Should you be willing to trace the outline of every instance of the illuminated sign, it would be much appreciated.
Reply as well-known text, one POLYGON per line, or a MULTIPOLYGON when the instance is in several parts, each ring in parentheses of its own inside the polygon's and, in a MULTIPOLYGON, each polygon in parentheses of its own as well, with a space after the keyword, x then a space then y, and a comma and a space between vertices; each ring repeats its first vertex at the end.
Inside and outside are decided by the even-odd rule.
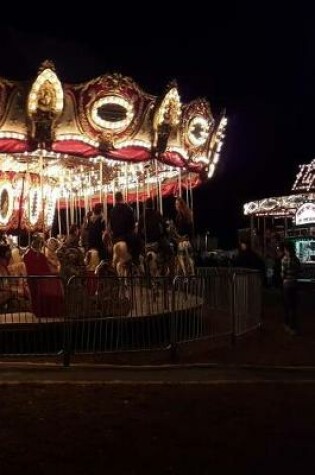
POLYGON ((302 225, 311 224, 315 223, 315 203, 304 203, 304 204, 300 206, 297 210, 295 217, 295 224, 298 225, 302 225))

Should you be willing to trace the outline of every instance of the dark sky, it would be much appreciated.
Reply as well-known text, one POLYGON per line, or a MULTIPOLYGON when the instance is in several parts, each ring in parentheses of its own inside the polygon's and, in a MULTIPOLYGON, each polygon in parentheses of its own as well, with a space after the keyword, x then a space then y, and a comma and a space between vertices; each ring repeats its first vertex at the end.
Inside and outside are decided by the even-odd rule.
POLYGON ((59 15, 53 23, 16 21, 10 25, 0 25, 0 75, 14 79, 30 79, 36 74, 39 64, 46 58, 53 60, 61 80, 67 82, 85 81, 104 73, 116 71, 131 76, 146 92, 160 94, 170 79, 177 78, 182 101, 187 102, 198 97, 206 97, 210 102, 214 115, 218 116, 222 108, 226 108, 229 120, 226 139, 219 165, 213 178, 195 192, 197 226, 219 236, 222 245, 230 245, 236 237, 236 229, 249 223, 242 218, 242 204, 250 200, 289 192, 300 163, 308 163, 315 156, 315 63, 314 12, 301 3, 298 7, 259 8, 259 4, 254 2, 251 8, 238 6, 234 8, 225 3, 220 7, 209 6, 208 13, 203 2, 186 4, 186 11, 182 3, 173 14, 161 3, 149 4, 144 17, 137 8, 130 12, 121 12, 122 7, 115 12, 106 10, 106 14, 93 10, 93 15, 83 12, 67 19, 59 15))

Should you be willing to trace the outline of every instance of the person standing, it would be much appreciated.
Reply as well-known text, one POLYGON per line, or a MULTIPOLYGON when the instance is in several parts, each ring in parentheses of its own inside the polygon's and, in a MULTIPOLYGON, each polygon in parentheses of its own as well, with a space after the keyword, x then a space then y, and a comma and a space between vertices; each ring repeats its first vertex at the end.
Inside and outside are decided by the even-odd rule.
POLYGON ((281 276, 282 268, 282 261, 284 254, 284 244, 281 242, 277 245, 275 254, 274 271, 274 277, 273 282, 275 287, 277 288, 281 288, 282 282, 282 274, 281 276))
POLYGON ((106 224, 103 215, 103 207, 102 203, 98 203, 94 206, 92 215, 90 218, 88 230, 88 250, 95 249, 98 251, 100 260, 106 259, 106 251, 103 240, 103 236, 106 229, 106 224))
POLYGON ((290 334, 295 335, 299 331, 299 327, 297 319, 298 288, 297 281, 300 269, 300 262, 295 253, 294 243, 290 241, 284 242, 284 255, 281 261, 281 271, 283 286, 284 312, 284 320, 285 328, 290 334))
POLYGON ((260 256, 252 249, 250 240, 245 237, 240 239, 239 244, 239 250, 234 262, 234 266, 243 268, 259 270, 261 273, 264 281, 265 275, 265 266, 264 262, 260 256))
POLYGON ((129 252, 132 256, 132 260, 137 263, 139 261, 140 247, 139 239, 135 232, 135 220, 133 210, 124 200, 122 193, 119 191, 115 193, 115 204, 110 215, 109 227, 111 232, 113 244, 114 245, 121 240, 126 243, 129 252))

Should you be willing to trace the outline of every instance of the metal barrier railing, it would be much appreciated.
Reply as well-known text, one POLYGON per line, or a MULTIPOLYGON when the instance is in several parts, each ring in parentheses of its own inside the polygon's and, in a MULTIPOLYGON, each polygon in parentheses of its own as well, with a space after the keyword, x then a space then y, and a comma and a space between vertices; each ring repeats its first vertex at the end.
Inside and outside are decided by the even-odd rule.
POLYGON ((234 322, 233 329, 233 333, 235 337, 242 335, 250 331, 255 329, 261 325, 262 307, 262 293, 261 288, 262 286, 260 274, 255 271, 251 272, 250 271, 246 272, 238 270, 233 273, 233 316, 234 322))
POLYGON ((18 276, 0 276, 0 355, 22 355, 57 354, 63 350, 65 311, 65 290, 62 280, 56 276, 30 276, 26 277, 18 276))
POLYGON ((168 278, 152 279, 136 277, 121 278, 110 276, 100 277, 90 273, 83 277, 73 277, 66 283, 54 276, 0 277, 0 355, 40 355, 64 353, 64 364, 70 364, 70 355, 79 354, 170 348, 174 349, 179 343, 206 338, 214 338, 224 336, 236 337, 256 328, 261 324, 261 281, 259 273, 255 271, 225 268, 198 268, 196 276, 188 278, 177 277, 172 281, 168 278))

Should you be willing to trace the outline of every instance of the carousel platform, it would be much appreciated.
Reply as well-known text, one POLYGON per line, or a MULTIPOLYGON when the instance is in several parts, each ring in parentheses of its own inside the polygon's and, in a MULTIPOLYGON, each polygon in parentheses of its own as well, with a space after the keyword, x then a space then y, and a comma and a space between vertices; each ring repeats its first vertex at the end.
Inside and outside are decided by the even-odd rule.
POLYGON ((80 292, 74 287, 71 292, 66 292, 62 308, 59 301, 55 306, 57 312, 54 316, 53 308, 45 308, 45 300, 41 300, 41 307, 35 305, 35 311, 6 311, 0 314, 0 354, 39 354, 60 353, 67 347, 71 347, 71 352, 97 352, 151 348, 168 346, 173 339, 191 340, 201 335, 202 321, 203 298, 191 288, 168 290, 143 287, 135 285, 120 289, 112 289, 110 294, 95 293, 89 296, 90 289, 80 292))

